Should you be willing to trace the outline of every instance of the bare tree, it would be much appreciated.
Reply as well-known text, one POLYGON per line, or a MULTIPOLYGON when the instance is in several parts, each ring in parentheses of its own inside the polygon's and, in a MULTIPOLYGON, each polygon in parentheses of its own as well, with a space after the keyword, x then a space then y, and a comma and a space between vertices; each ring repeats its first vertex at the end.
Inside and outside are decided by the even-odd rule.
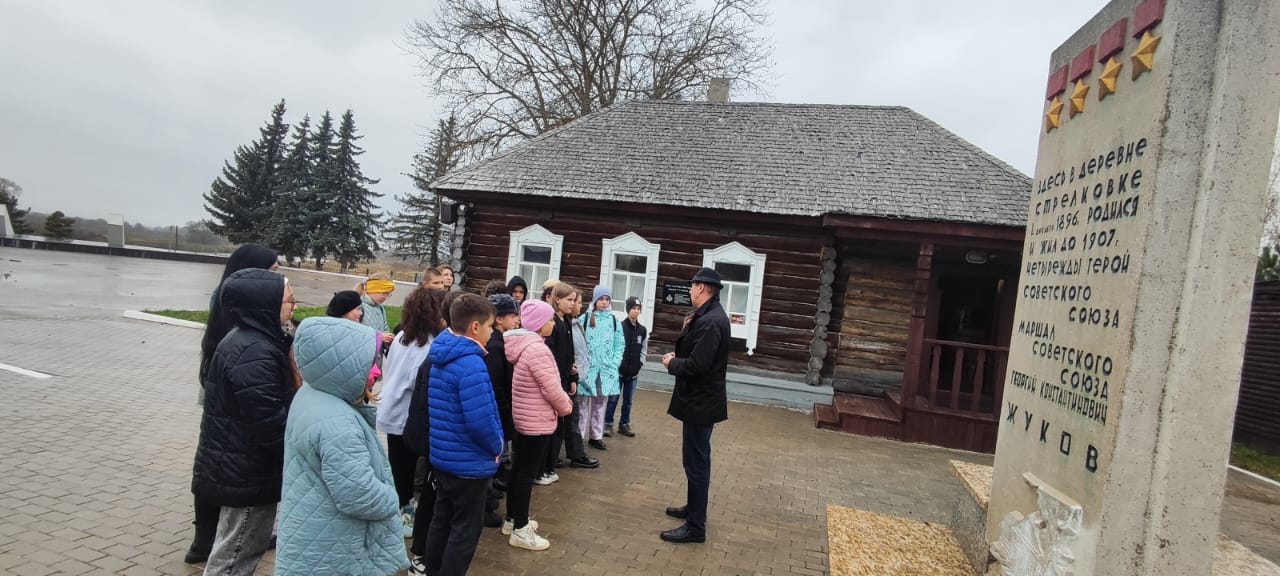
POLYGON ((467 138, 462 144, 478 153, 490 152, 508 142, 533 137, 589 113, 628 99, 685 99, 695 97, 713 77, 729 78, 736 90, 760 93, 770 71, 772 44, 757 33, 767 21, 762 0, 442 0, 434 21, 416 21, 406 33, 410 52, 419 57, 423 74, 430 80, 437 95, 447 97, 467 138))
POLYGON ((1263 242, 1280 247, 1280 138, 1278 138, 1271 168, 1268 190, 1266 212, 1267 216, 1263 242))

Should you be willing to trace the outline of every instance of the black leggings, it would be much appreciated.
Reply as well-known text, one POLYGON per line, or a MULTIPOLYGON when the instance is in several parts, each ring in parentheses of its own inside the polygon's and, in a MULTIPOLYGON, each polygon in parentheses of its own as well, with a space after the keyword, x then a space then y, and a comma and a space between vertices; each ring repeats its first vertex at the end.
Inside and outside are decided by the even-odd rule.
POLYGON ((528 522, 533 479, 543 470, 552 435, 529 436, 517 433, 513 448, 513 467, 510 481, 508 485, 506 516, 513 521, 515 528, 524 527, 528 522))
POLYGON ((389 462, 401 509, 407 505, 414 497, 415 477, 419 456, 406 446, 401 435, 388 434, 387 438, 389 462))
POLYGON ((436 492, 434 482, 434 473, 431 469, 429 463, 426 463, 424 479, 420 491, 413 529, 410 550, 411 554, 417 557, 425 556, 426 542, 434 512, 434 505, 436 498, 436 492))
POLYGON ((216 531, 219 520, 221 505, 213 504, 203 500, 199 496, 194 496, 194 525, 200 527, 205 527, 216 531))

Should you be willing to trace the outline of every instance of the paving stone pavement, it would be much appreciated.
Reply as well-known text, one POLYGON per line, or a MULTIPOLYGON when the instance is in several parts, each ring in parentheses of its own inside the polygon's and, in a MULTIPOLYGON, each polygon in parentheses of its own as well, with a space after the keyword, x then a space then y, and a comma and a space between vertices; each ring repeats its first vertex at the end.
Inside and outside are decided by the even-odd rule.
MULTIPOLYGON (((200 307, 201 290, 164 287, 196 284, 180 276, 192 271, 112 258, 76 262, 75 278, 23 282, 35 268, 68 259, 69 255, 2 250, 0 271, 14 269, 18 282, 0 280, 0 362, 55 375, 43 381, 0 370, 0 484, 0 574, 199 574, 201 569, 181 563, 190 534, 190 469, 200 414, 194 402, 199 331, 119 318, 119 311, 136 305, 141 291, 167 306, 200 307)), ((542 553, 512 549, 495 530, 485 530, 471 574, 581 574, 814 575, 827 573, 825 510, 827 503, 942 523, 961 489, 948 470, 947 460, 957 458, 988 464, 991 457, 814 430, 810 415, 773 408, 732 403, 729 421, 715 430, 708 544, 676 546, 660 542, 657 532, 677 525, 663 514, 665 506, 682 503, 684 491, 678 424, 664 414, 668 395, 644 390, 637 394, 636 438, 611 438, 599 471, 562 470, 559 484, 535 488, 532 509, 554 546, 542 553)), ((1280 557, 1280 492, 1232 478, 1225 508, 1223 530, 1274 561, 1280 557)), ((257 573, 271 574, 270 554, 257 573)))

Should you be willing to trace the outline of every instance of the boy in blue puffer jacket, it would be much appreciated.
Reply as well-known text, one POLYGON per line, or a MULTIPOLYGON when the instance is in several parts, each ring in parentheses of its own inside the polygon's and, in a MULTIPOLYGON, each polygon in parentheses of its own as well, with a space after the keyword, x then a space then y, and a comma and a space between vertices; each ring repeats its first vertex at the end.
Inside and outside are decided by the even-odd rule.
POLYGON ((434 576, 460 576, 466 574, 480 537, 489 481, 496 471, 503 451, 504 437, 495 397, 485 361, 485 343, 489 342, 496 313, 495 307, 487 300, 474 294, 462 294, 449 307, 450 329, 440 334, 432 344, 429 356, 431 367, 428 393, 430 460, 435 473, 437 495, 426 544, 425 572, 434 576))

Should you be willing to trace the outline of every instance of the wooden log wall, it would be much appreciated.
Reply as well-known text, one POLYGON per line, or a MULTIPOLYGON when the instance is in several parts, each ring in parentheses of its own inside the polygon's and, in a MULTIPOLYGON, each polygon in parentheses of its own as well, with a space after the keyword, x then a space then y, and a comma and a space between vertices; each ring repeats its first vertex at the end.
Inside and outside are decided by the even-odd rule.
POLYGON ((844 276, 843 304, 838 331, 838 350, 835 356, 833 384, 838 390, 872 395, 901 385, 906 362, 915 272, 914 260, 909 256, 914 246, 896 246, 847 248, 839 270, 844 276))
MULTIPOLYGON (((656 355, 672 350, 688 308, 661 304, 662 285, 668 281, 688 281, 702 265, 704 251, 735 241, 766 257, 758 340, 753 356, 746 355, 745 341, 736 340, 731 362, 735 369, 762 370, 802 380, 809 364, 817 317, 824 234, 819 225, 797 231, 762 231, 753 226, 749 233, 723 234, 719 231, 741 225, 704 219, 686 224, 643 218, 610 217, 596 212, 514 210, 499 206, 475 204, 471 207, 466 262, 466 287, 478 291, 492 279, 506 280, 510 233, 538 223, 553 233, 565 236, 559 278, 588 293, 600 280, 602 241, 632 231, 661 246, 650 353, 656 355)), ((530 286, 532 292, 539 293, 540 287, 530 286)))
POLYGON ((1280 280, 1255 283, 1251 314, 1244 354, 1238 403, 1234 425, 1234 440, 1273 454, 1280 455, 1280 400, 1280 280))

